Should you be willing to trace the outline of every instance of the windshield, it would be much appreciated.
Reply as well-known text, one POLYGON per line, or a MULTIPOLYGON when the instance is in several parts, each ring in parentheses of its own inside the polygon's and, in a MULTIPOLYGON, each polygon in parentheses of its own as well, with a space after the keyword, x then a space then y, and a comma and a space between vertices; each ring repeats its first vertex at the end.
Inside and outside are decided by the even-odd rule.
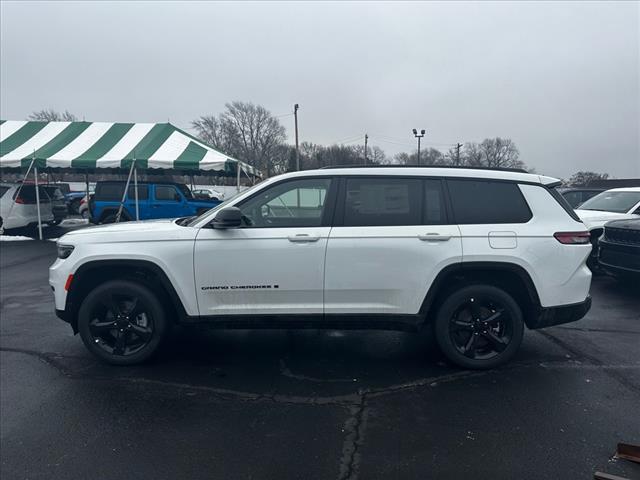
POLYGON ((582 210, 602 211, 620 213, 628 213, 640 200, 640 192, 608 191, 599 194, 584 202, 579 208, 582 210))
POLYGON ((191 191, 187 185, 183 184, 177 184, 176 186, 180 189, 184 196, 188 199, 193 199, 193 196, 191 191))
POLYGON ((187 226, 193 226, 199 222, 202 217, 214 211, 218 211, 227 206, 236 198, 240 195, 253 190, 261 184, 256 184, 242 191, 237 193, 215 207, 204 212, 200 215, 192 219, 187 226))

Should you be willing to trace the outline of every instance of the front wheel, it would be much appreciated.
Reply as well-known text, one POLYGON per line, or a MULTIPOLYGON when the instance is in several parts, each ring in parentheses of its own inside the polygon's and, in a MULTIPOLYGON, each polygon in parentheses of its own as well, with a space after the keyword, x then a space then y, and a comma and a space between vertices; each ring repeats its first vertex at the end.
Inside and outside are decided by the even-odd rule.
POLYGON ((78 329, 85 346, 100 359, 115 365, 133 365, 147 360, 158 350, 167 329, 166 315, 159 299, 148 287, 132 281, 119 280, 107 282, 98 286, 87 295, 78 312, 78 329))
POLYGON ((443 354, 453 363, 464 368, 477 369, 488 369, 503 364, 513 357, 522 342, 524 327, 522 312, 515 300, 505 290, 489 285, 470 285, 453 292, 445 299, 438 312, 435 324, 436 339, 443 354))

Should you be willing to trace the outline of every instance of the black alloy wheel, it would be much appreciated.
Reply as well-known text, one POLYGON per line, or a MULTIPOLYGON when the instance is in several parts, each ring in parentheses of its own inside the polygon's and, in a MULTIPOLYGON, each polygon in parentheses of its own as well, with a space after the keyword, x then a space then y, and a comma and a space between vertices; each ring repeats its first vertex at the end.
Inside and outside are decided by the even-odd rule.
POLYGON ((112 281, 100 285, 87 296, 80 309, 78 317, 78 326, 82 339, 89 350, 103 360, 113 364, 128 365, 142 362, 155 353, 164 335, 166 324, 164 310, 155 294, 145 286, 131 281, 112 281))
POLYGON ((524 328, 521 310, 510 295, 497 287, 486 285, 473 285, 462 288, 450 295, 441 306, 436 322, 436 338, 441 349, 450 361, 465 368, 491 368, 507 362, 515 353, 521 344, 524 328))

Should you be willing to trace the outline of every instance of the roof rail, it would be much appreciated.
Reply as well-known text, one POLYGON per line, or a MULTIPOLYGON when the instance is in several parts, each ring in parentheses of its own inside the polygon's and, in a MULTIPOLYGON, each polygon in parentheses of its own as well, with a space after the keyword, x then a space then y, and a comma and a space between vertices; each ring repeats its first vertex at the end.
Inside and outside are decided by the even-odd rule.
POLYGON ((389 164, 385 165, 346 165, 324 166, 319 169, 338 169, 361 168, 437 168, 460 169, 486 170, 493 171, 502 171, 522 173, 530 173, 526 170, 521 168, 493 167, 471 166, 432 165, 420 165, 406 164, 400 165, 389 164))

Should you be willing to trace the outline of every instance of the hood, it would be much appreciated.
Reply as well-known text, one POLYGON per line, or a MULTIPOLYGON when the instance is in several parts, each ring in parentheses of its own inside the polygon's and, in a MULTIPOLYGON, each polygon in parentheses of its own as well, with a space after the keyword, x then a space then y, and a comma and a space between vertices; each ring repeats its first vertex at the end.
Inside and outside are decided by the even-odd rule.
POLYGON ((600 211, 580 209, 575 209, 576 213, 586 226, 590 229, 601 227, 607 222, 612 220, 631 219, 635 219, 640 218, 638 215, 621 213, 600 211))
POLYGON ((175 240, 190 237, 195 237, 196 229, 189 227, 185 227, 175 224, 176 219, 161 219, 154 220, 127 222, 96 226, 91 226, 69 232, 59 239, 59 243, 68 243, 72 244, 81 243, 121 243, 141 241, 175 240))

